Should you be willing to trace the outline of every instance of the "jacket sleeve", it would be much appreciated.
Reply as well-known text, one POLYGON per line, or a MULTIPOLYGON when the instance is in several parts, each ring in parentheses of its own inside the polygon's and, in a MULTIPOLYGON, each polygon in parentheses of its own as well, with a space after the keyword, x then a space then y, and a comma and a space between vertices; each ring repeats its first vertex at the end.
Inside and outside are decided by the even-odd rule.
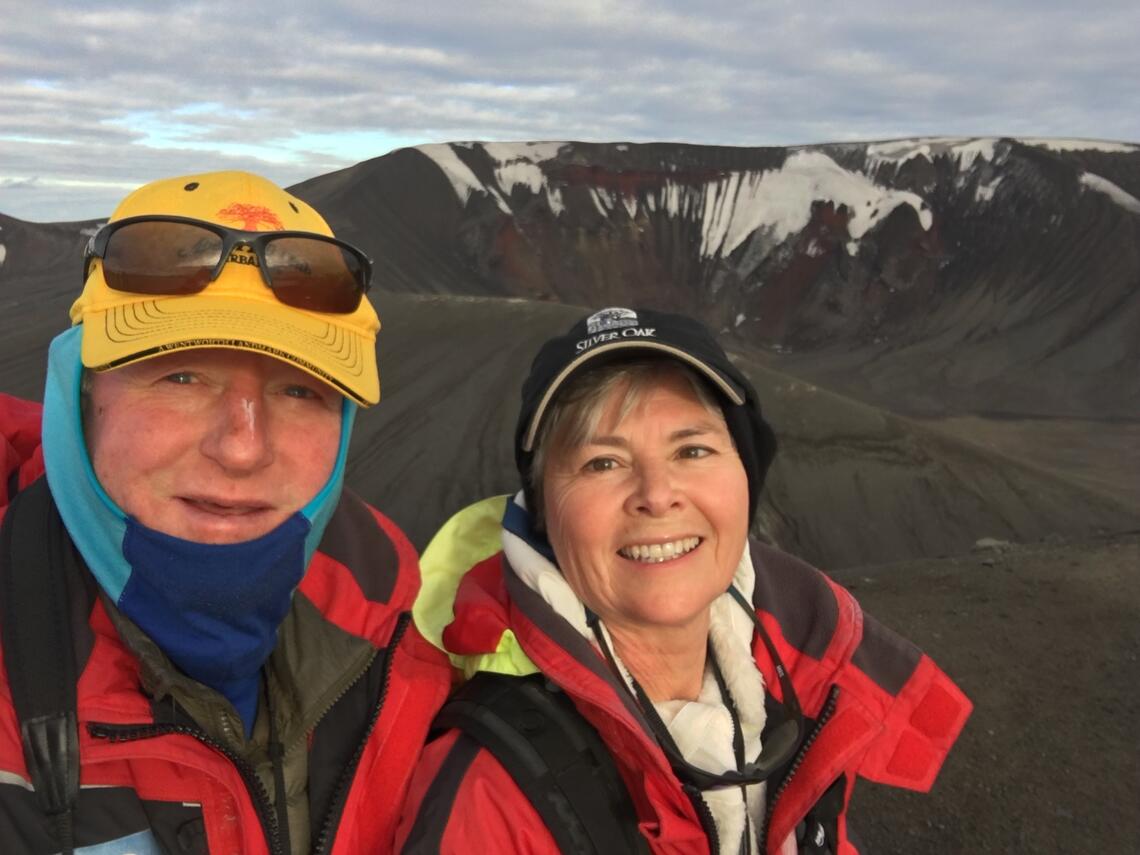
POLYGON ((412 780, 404 813, 397 830, 395 851, 409 855, 466 855, 473 851, 510 855, 557 855, 558 849, 542 820, 510 776, 492 755, 472 739, 455 729, 442 735, 425 748, 412 780))
POLYGON ((878 783, 925 792, 929 790, 974 706, 963 692, 926 654, 870 616, 864 613, 862 637, 852 659, 846 681, 858 686, 861 698, 876 696, 882 700, 882 731, 872 742, 857 771, 861 776, 878 783))
POLYGON ((40 437, 42 405, 0 393, 0 509, 6 508, 14 493, 39 477, 43 473, 42 452, 40 437))

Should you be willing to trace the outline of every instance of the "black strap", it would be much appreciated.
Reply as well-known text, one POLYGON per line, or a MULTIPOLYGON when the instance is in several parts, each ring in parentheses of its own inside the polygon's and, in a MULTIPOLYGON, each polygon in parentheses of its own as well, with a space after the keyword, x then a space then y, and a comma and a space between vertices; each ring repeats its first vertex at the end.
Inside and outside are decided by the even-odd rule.
POLYGON ((39 808, 50 818, 61 851, 67 855, 74 851, 73 815, 79 791, 79 747, 76 706, 77 669, 71 630, 68 581, 77 577, 78 559, 45 482, 42 478, 19 493, 9 505, 0 534, 0 561, 4 566, 0 607, 4 660, 15 710, 20 723, 24 756, 39 808))
POLYGON ((592 726, 582 717, 568 697, 540 675, 517 677, 481 672, 465 684, 437 715, 434 726, 438 730, 456 728, 471 736, 496 757, 534 807, 563 853, 599 853, 648 852, 648 844, 639 832, 636 811, 610 753, 592 726))

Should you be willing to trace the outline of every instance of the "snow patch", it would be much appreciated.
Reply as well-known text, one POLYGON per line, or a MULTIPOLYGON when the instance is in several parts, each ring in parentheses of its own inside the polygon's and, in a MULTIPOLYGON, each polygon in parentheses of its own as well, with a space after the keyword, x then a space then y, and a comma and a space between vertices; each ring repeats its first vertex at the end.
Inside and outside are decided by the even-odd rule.
POLYGON ((558 216, 565 209, 560 190, 549 185, 539 163, 553 159, 557 156, 563 144, 558 142, 510 143, 491 143, 484 143, 484 151, 496 163, 495 180, 503 196, 509 198, 515 186, 524 185, 535 195, 545 194, 551 210, 558 216))
MULTIPOLYGON (((591 188, 591 197, 597 209, 604 217, 609 218, 616 212, 619 206, 624 208, 630 219, 635 219, 639 205, 637 197, 603 188, 591 188)), ((650 211, 655 211, 658 203, 651 197, 646 199, 646 208, 650 211)))
POLYGON ((546 193, 548 204, 553 214, 557 217, 565 210, 565 204, 561 195, 561 191, 554 187, 547 186, 546 193))
POLYGON ((1099 151, 1109 153, 1129 153, 1139 150, 1140 146, 1133 144, 1081 139, 1020 138, 1023 144, 1041 147, 1057 152, 1078 151, 1099 151))
POLYGON ((746 316, 742 313, 739 313, 736 317, 734 322, 734 326, 738 327, 746 320, 746 316))
POLYGON ((1081 184, 1106 195, 1123 208, 1131 212, 1140 214, 1140 200, 1110 181, 1096 174, 1085 172, 1080 177, 1081 184))
POLYGON ((491 188, 485 187, 458 157, 455 152, 452 144, 426 144, 415 147, 433 160, 449 180, 462 205, 466 205, 473 193, 478 192, 489 193, 495 200, 500 210, 509 214, 510 210, 503 199, 491 188))
POLYGON ((540 168, 535 164, 523 161, 516 161, 498 165, 496 169, 496 181, 500 187, 508 196, 516 185, 523 185, 536 195, 542 191, 545 183, 545 178, 540 168))
POLYGON ((869 165, 877 167, 889 162, 899 166, 914 158, 921 157, 932 162, 936 157, 946 156, 956 160, 961 169, 969 169, 977 159, 994 162, 996 138, 966 138, 942 137, 891 141, 869 144, 866 149, 866 154, 869 165))
POLYGON ((418 146, 419 150, 431 157, 447 176, 462 204, 466 204, 474 192, 481 192, 491 196, 501 211, 508 214, 512 213, 508 200, 515 186, 523 185, 534 195, 544 194, 553 213, 557 216, 566 209, 560 190, 549 186, 545 176, 538 164, 556 158, 564 142, 502 143, 456 143, 472 150, 479 145, 495 164, 494 187, 482 184, 456 155, 452 144, 429 144, 418 146))
POLYGON ((2 265, 6 258, 6 246, 0 243, 0 265, 2 265))
POLYGON ((508 163, 514 161, 526 161, 532 163, 538 163, 556 158, 565 143, 561 142, 540 142, 506 143, 488 142, 483 144, 483 148, 491 158, 501 163, 508 163))
POLYGON ((594 187, 590 189, 590 196, 600 214, 604 217, 608 217, 611 210, 609 195, 603 188, 594 187))
POLYGON ((976 160, 980 159, 992 163, 995 159, 995 146, 996 140, 992 138, 972 140, 958 145, 952 146, 950 150, 952 154, 958 160, 960 169, 968 169, 976 160))
POLYGON ((778 243, 800 231, 810 222, 812 203, 818 200, 843 205, 851 212, 848 227, 851 238, 856 241, 899 205, 908 204, 915 210, 924 229, 931 228, 932 214, 922 199, 914 193, 881 187, 860 173, 848 171, 822 152, 801 151, 790 156, 779 170, 731 172, 696 189, 667 181, 661 191, 660 207, 675 216, 699 218, 704 226, 701 251, 705 257, 730 254, 757 230, 767 230, 778 243))
POLYGON ((988 183, 984 184, 978 186, 975 193, 975 199, 979 202, 987 202, 992 200, 996 189, 1002 180, 1002 176, 998 176, 988 183))

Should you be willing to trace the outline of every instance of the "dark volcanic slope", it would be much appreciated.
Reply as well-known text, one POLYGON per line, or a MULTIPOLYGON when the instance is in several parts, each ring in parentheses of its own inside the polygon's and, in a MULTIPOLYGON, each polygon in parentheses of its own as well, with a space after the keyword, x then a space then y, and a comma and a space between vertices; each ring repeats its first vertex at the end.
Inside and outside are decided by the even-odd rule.
MULTIPOLYGON (((1071 481, 950 438, 894 415, 842 397, 764 367, 746 347, 735 355, 756 384, 766 411, 781 437, 781 452, 771 477, 762 514, 766 531, 784 547, 828 568, 961 552, 982 536, 1032 542, 1050 534, 1079 538, 1104 530, 1127 530, 1140 524, 1136 507, 1071 481)), ((583 309, 521 300, 387 294, 377 298, 383 322, 379 345, 383 397, 380 406, 361 412, 349 462, 349 484, 396 519, 420 548, 448 514, 483 496, 515 490, 517 481, 510 447, 522 379, 540 343, 581 315, 583 309)), ((62 261, 52 274, 0 279, 13 322, 0 346, 0 391, 40 398, 48 339, 67 325, 66 314, 75 291, 56 283, 74 280, 80 242, 77 229, 28 227, 62 261)))
POLYGON ((516 296, 581 305, 642 304, 689 311, 747 345, 769 349, 774 364, 858 398, 911 414, 993 413, 1094 418, 1140 418, 1140 147, 1115 144, 1074 146, 980 139, 770 148, 562 143, 437 145, 403 150, 294 187, 381 260, 382 288, 402 291, 516 296))
MULTIPOLYGON (((782 442, 763 513, 765 529, 784 547, 828 568, 963 552, 982 536, 1033 542, 1052 534, 1070 538, 1138 526, 1138 510, 1062 478, 943 436, 905 420, 768 370, 741 352, 739 362, 752 379, 782 442)), ((581 315, 581 310, 526 301, 386 295, 382 300, 381 364, 382 402, 362 414, 350 460, 350 482, 398 521, 421 546, 441 520, 476 497, 515 490, 517 482, 510 447, 522 378, 539 343, 581 315)))
POLYGON ((0 215, 0 246, 3 254, 0 265, 0 391, 37 399, 42 399, 43 377, 48 343, 53 335, 68 325, 68 311, 78 292, 82 254, 89 232, 90 223, 69 223, 49 225, 31 224, 0 215))

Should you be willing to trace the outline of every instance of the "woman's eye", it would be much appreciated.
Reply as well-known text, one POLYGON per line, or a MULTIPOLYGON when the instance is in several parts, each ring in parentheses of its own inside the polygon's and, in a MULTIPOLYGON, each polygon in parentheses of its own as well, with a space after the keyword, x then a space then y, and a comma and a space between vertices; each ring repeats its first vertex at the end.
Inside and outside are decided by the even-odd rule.
POLYGON ((710 455, 714 453, 712 449, 704 446, 694 446, 685 446, 680 449, 678 456, 684 459, 699 459, 710 455))
POLYGON ((598 457, 590 460, 585 464, 584 469, 591 472, 601 472, 610 471, 616 468, 618 462, 614 459, 609 457, 598 457))

